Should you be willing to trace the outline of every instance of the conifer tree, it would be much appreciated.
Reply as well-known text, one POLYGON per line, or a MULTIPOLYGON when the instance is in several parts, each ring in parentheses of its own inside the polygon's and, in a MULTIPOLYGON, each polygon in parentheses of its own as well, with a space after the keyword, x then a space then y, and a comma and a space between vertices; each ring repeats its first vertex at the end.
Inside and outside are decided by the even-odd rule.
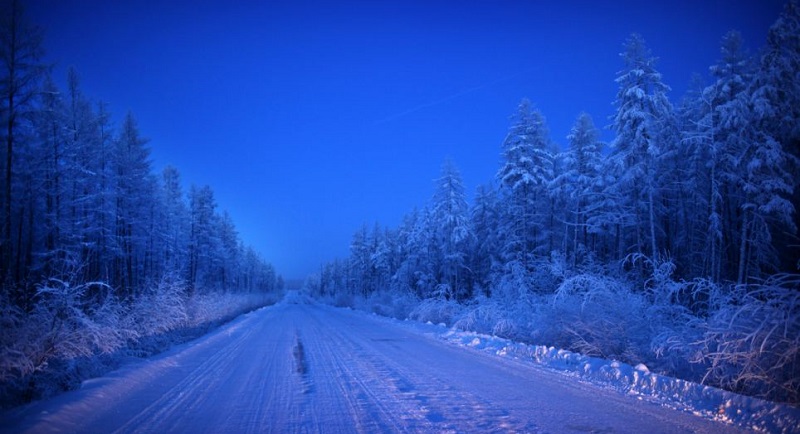
POLYGON ((519 105, 516 115, 512 119, 512 125, 503 145, 503 163, 497 174, 506 208, 503 218, 502 244, 506 263, 518 262, 527 270, 532 266, 537 254, 542 255, 543 241, 547 236, 543 217, 547 206, 547 186, 553 176, 553 160, 547 128, 543 117, 539 111, 531 108, 529 100, 524 99, 519 105))
POLYGON ((665 126, 663 122, 671 117, 671 105, 666 94, 669 89, 661 80, 661 75, 655 68, 656 59, 652 56, 641 35, 633 34, 628 39, 621 54, 625 66, 616 78, 619 88, 615 103, 617 109, 612 126, 617 135, 612 146, 611 160, 619 176, 610 194, 619 196, 622 213, 631 218, 620 219, 633 228, 635 237, 631 242, 635 253, 648 253, 655 259, 659 252, 656 227, 657 215, 657 201, 659 197, 658 173, 659 157, 667 144, 664 140, 665 126))
POLYGON ((436 190, 433 198, 432 213, 433 222, 435 229, 435 241, 433 245, 437 247, 438 253, 437 257, 438 269, 436 273, 439 285, 447 285, 447 293, 459 299, 465 299, 471 292, 465 285, 466 279, 466 249, 473 232, 469 224, 468 206, 461 176, 455 165, 449 159, 443 164, 440 177, 436 182, 436 190))
POLYGON ((589 234, 598 232, 597 228, 591 227, 592 218, 597 211, 600 203, 600 193, 602 162, 602 145, 599 141, 599 134, 590 116, 585 113, 581 113, 576 121, 567 137, 570 143, 570 147, 563 157, 564 168, 562 172, 553 182, 553 188, 558 189, 567 205, 565 219, 572 231, 572 236, 565 239, 574 262, 580 246, 589 247, 589 234))

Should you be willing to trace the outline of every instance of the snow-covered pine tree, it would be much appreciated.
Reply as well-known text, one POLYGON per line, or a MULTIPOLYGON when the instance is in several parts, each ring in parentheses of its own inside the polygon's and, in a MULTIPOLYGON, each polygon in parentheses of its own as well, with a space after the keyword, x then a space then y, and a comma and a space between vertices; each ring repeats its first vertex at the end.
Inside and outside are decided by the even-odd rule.
POLYGON ((503 163, 496 176, 500 185, 505 209, 501 224, 502 228, 501 236, 505 263, 518 262, 525 270, 530 270, 536 257, 541 257, 545 252, 541 250, 547 246, 542 241, 547 239, 544 209, 548 206, 547 187, 553 175, 553 160, 548 131, 542 114, 532 107, 528 99, 523 99, 519 105, 517 112, 512 118, 512 125, 503 145, 503 163))
POLYGON ((104 204, 107 194, 107 183, 108 143, 104 141, 100 134, 101 122, 100 115, 93 110, 91 102, 83 93, 77 71, 73 67, 67 70, 66 115, 66 141, 69 159, 71 160, 67 195, 69 199, 68 210, 72 227, 68 229, 71 247, 85 264, 82 278, 91 281, 98 281, 104 278, 101 251, 102 240, 107 234, 102 223, 107 220, 104 204))
POLYGON ((432 211, 426 207, 414 212, 413 217, 413 224, 406 240, 406 248, 408 252, 408 256, 401 270, 411 279, 413 291, 417 297, 425 299, 433 296, 436 284, 434 270, 436 250, 434 244, 434 231, 435 227, 432 222, 432 211))
MULTIPOLYGON (((795 208, 790 200, 797 183, 796 175, 797 159, 783 150, 782 145, 762 125, 759 114, 765 112, 761 106, 769 103, 761 98, 750 98, 750 117, 749 127, 739 133, 747 139, 747 145, 737 157, 739 176, 737 180, 737 186, 742 193, 739 209, 741 213, 737 282, 742 283, 775 271, 779 264, 772 235, 781 229, 792 233, 796 232, 793 219, 795 208)), ((746 96, 752 96, 751 92, 746 92, 746 96)))
POLYGON ((179 171, 174 166, 166 166, 162 172, 161 200, 163 215, 160 221, 161 226, 160 231, 163 237, 163 270, 183 276, 182 269, 187 264, 189 225, 189 212, 181 184, 179 171))
POLYGON ((350 246, 350 265, 352 272, 350 276, 351 280, 349 283, 351 290, 362 296, 366 296, 370 291, 369 285, 370 281, 370 261, 371 251, 369 243, 369 232, 366 224, 363 224, 354 234, 350 246))
POLYGON ((218 275, 219 281, 219 285, 224 292, 233 292, 239 289, 239 283, 240 272, 239 268, 241 243, 238 232, 230 215, 227 211, 223 211, 217 220, 217 233, 220 241, 219 260, 219 270, 218 275))
POLYGON ((219 265, 220 240, 219 236, 216 210, 217 206, 212 189, 208 185, 198 188, 192 184, 189 195, 190 222, 188 279, 190 294, 198 293, 202 291, 209 292, 217 289, 217 273, 219 265))
POLYGON ((62 234, 64 230, 65 179, 69 163, 66 158, 66 138, 64 133, 66 130, 65 107, 61 92, 57 88, 51 76, 47 75, 42 88, 40 102, 42 109, 37 117, 38 136, 40 144, 40 163, 43 168, 44 179, 40 191, 44 192, 43 228, 45 244, 44 250, 40 251, 43 263, 43 273, 49 276, 61 269, 66 256, 71 256, 63 249, 62 234))
POLYGON ((713 225, 708 219, 710 212, 710 191, 708 151, 712 145, 713 135, 711 117, 712 106, 705 94, 707 84, 699 74, 694 74, 689 89, 676 109, 676 117, 680 134, 680 157, 683 162, 680 166, 681 179, 676 181, 678 192, 676 205, 680 208, 679 229, 674 244, 673 258, 677 266, 690 276, 704 276, 711 277, 714 268, 709 253, 708 240, 712 237, 721 237, 721 233, 708 233, 709 227, 718 226, 719 219, 713 225))
POLYGON ((490 295, 490 288, 493 275, 501 264, 498 226, 500 212, 498 202, 498 193, 496 188, 491 185, 480 185, 476 191, 474 201, 470 214, 471 224, 474 234, 472 245, 469 250, 470 254, 468 262, 473 275, 473 290, 478 289, 482 290, 485 295, 490 295))
POLYGON ((752 59, 744 52, 742 38, 738 32, 733 31, 724 35, 721 46, 721 59, 709 69, 716 82, 704 90, 703 97, 708 106, 705 117, 699 122, 706 131, 705 140, 695 148, 701 159, 706 161, 705 170, 708 209, 704 218, 707 222, 706 251, 709 263, 708 268, 712 279, 718 282, 724 273, 727 277, 733 277, 723 270, 724 257, 736 258, 736 251, 725 252, 723 246, 736 246, 737 210, 741 201, 741 191, 738 185, 740 159, 748 145, 748 135, 741 132, 751 128, 749 110, 745 93, 753 78, 752 59))
POLYGON ((659 158, 666 143, 662 140, 666 130, 664 122, 671 119, 672 106, 667 97, 668 86, 662 82, 661 75, 655 68, 656 61, 640 35, 632 34, 625 43, 622 58, 625 65, 616 78, 619 88, 615 103, 617 110, 613 118, 612 126, 617 135, 613 143, 610 157, 619 175, 610 194, 619 198, 620 211, 624 215, 617 219, 625 226, 632 226, 634 239, 627 241, 626 253, 647 253, 655 258, 659 253, 657 234, 658 204, 661 187, 658 183, 659 158))
POLYGON ((122 298, 132 296, 146 279, 146 264, 150 239, 153 234, 152 206, 155 201, 155 180, 151 173, 150 150, 146 145, 148 141, 141 136, 134 115, 129 112, 124 119, 115 143, 113 159, 116 208, 116 225, 115 229, 116 253, 115 275, 112 281, 121 292, 122 298))
POLYGON ((754 91, 755 97, 769 101, 770 107, 757 107, 765 111, 760 114, 772 136, 784 145, 785 149, 800 157, 800 8, 796 0, 789 0, 786 4, 783 12, 769 30, 766 48, 761 58, 759 78, 760 84, 754 91))
POLYGON ((764 272, 773 270, 779 265, 771 235, 779 226, 794 231, 793 215, 794 208, 790 200, 795 183, 790 170, 796 160, 783 150, 781 143, 773 136, 773 129, 778 129, 772 117, 775 110, 770 98, 772 85, 765 70, 755 71, 751 58, 744 52, 741 35, 736 31, 725 34, 721 47, 721 60, 709 69, 716 81, 704 90, 702 100, 706 106, 705 115, 697 124, 702 132, 696 133, 695 150, 706 161, 707 211, 706 249, 709 260, 708 269, 712 280, 733 279, 742 284, 752 277, 761 277, 764 272))
MULTIPOLYGON (((429 253, 428 255, 430 241, 427 237, 427 226, 425 214, 428 210, 422 211, 416 208, 411 212, 405 215, 401 224, 397 231, 398 267, 392 278, 392 287, 396 293, 411 293, 417 296, 427 295, 428 291, 420 287, 419 273, 430 275, 422 269, 430 268, 429 253)), ((426 281, 430 279, 422 279, 426 281)))
POLYGON ((455 165, 451 160, 447 159, 442 166, 440 178, 436 180, 436 189, 433 197, 432 214, 435 240, 433 244, 437 249, 436 270, 438 285, 447 285, 446 296, 464 299, 470 296, 472 290, 466 286, 468 271, 466 266, 467 250, 472 233, 469 218, 465 191, 460 173, 455 165))
POLYGON ((392 249, 389 231, 383 228, 376 222, 373 227, 369 240, 370 252, 369 262, 370 276, 369 286, 371 291, 382 291, 386 290, 392 273, 392 249))
MULTIPOLYGON (((780 16, 770 29, 767 40, 767 46, 761 59, 757 85, 753 88, 756 99, 769 101, 769 105, 759 104, 762 127, 769 132, 788 154, 794 157, 790 163, 794 166, 793 170, 796 174, 800 169, 794 158, 800 158, 800 8, 796 0, 789 0, 780 16)), ((794 238, 778 246, 778 253, 783 261, 782 268, 787 269, 793 268, 800 269, 800 241, 794 233, 794 238)), ((796 188, 790 198, 793 204, 800 204, 800 189, 796 188)), ((800 227, 800 213, 794 212, 794 227, 800 227)))
POLYGON ((592 218, 600 206, 600 176, 602 168, 602 144, 599 140, 599 133, 594 125, 591 116, 581 112, 567 137, 570 143, 570 148, 564 153, 563 162, 563 170, 553 181, 552 188, 558 190, 561 197, 566 206, 565 220, 570 233, 565 239, 565 253, 571 258, 574 266, 577 260, 576 253, 586 248, 594 248, 590 242, 590 234, 597 234, 600 230, 592 226, 592 218))

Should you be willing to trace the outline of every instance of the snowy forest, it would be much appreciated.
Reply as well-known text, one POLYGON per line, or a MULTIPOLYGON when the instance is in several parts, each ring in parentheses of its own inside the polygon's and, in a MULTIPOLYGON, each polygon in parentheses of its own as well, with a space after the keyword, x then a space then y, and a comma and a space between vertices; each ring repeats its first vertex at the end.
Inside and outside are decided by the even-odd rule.
POLYGON ((246 311, 273 302, 283 282, 271 265, 241 240, 230 216, 218 209, 210 186, 193 186, 184 192, 178 170, 170 165, 157 174, 152 167, 149 148, 131 112, 116 125, 107 105, 83 95, 77 71, 69 68, 63 89, 56 85, 51 66, 46 63, 42 29, 27 20, 19 1, 10 1, 0 17, 0 115, 3 156, 0 195, 0 330, 0 405, 11 405, 76 386, 82 379, 113 366, 122 356, 151 354, 173 343, 199 334, 211 326, 246 311))
POLYGON ((611 78, 619 85, 609 126, 615 139, 602 144, 598 127, 589 114, 579 114, 563 147, 552 140, 543 114, 524 98, 512 116, 494 181, 478 188, 470 205, 456 164, 446 160, 429 202, 407 214, 397 228, 365 225, 353 235, 349 256, 323 265, 306 283, 305 290, 318 299, 403 319, 410 318, 635 364, 644 362, 650 370, 742 393, 797 404, 800 400, 800 243, 796 237, 800 146, 800 10, 791 1, 769 31, 766 47, 755 55, 745 52, 741 35, 734 30, 722 37, 719 58, 680 101, 674 103, 643 37, 635 33, 624 41, 619 74, 611 78))

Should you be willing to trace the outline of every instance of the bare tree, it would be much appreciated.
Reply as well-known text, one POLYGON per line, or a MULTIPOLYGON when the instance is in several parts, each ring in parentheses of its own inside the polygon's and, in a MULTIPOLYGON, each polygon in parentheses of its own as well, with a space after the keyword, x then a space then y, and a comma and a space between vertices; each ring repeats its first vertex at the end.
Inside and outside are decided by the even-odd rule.
POLYGON ((2 238, 0 248, 3 259, 0 271, 0 282, 4 282, 8 277, 13 256, 12 228, 13 224, 12 217, 14 162, 15 147, 18 146, 20 124, 26 119, 26 113, 33 101, 39 81, 47 68, 41 61, 44 53, 42 46, 43 33, 40 28, 27 22, 19 0, 3 1, 0 17, 0 66, 2 73, 0 80, 0 115, 5 128, 3 132, 6 145, 4 185, 2 191, 2 238))

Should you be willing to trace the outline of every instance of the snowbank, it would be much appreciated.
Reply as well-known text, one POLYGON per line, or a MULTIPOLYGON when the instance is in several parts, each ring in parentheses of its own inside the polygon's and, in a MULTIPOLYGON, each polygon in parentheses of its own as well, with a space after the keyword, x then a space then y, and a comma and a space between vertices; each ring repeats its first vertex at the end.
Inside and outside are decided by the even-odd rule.
POLYGON ((664 405, 722 422, 729 423, 759 431, 788 433, 797 432, 800 426, 800 408, 736 394, 728 391, 650 372, 644 364, 634 366, 616 361, 601 359, 551 347, 523 344, 496 337, 449 329, 438 335, 441 339, 454 344, 504 357, 534 362, 590 382, 656 401, 664 405))

